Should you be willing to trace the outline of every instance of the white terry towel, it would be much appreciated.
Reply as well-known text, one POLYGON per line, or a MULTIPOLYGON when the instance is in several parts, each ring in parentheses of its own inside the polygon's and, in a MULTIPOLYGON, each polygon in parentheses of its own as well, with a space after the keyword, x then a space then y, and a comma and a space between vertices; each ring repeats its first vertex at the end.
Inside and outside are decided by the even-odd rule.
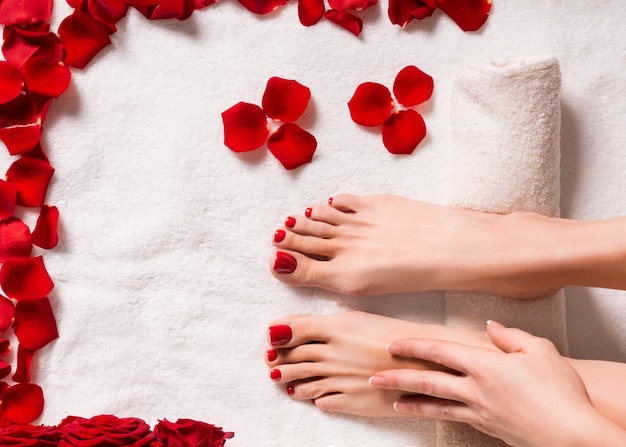
MULTIPOLYGON (((483 211, 502 213, 517 211, 531 211, 553 216, 559 216, 560 176, 560 72, 557 59, 541 57, 532 59, 496 62, 485 65, 466 66, 458 73, 453 87, 451 108, 452 156, 450 163, 449 202, 454 206, 483 211)), ((564 354, 567 350, 564 295, 562 291, 551 297, 536 301, 508 299, 484 293, 450 291, 445 293, 445 325, 484 329, 486 319, 493 319, 509 326, 518 327, 537 335, 551 339, 564 354)), ((506 445, 500 441, 489 437, 464 424, 441 422, 438 426, 438 446, 488 447, 506 445)))

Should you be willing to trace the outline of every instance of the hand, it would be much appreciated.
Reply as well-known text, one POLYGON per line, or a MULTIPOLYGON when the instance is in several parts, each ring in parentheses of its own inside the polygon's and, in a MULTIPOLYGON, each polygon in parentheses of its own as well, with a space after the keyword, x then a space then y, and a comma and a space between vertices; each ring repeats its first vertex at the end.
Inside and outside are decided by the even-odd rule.
POLYGON ((383 371, 370 378, 373 387, 404 390, 421 396, 404 396, 395 405, 396 411, 413 413, 418 416, 468 423, 482 432, 501 439, 513 446, 530 447, 553 445, 565 446, 592 445, 625 445, 626 433, 603 417, 590 403, 583 382, 566 358, 562 357, 551 342, 516 329, 510 329, 491 321, 486 328, 490 338, 503 352, 469 346, 454 342, 420 339, 404 339, 387 346, 391 354, 431 361, 455 370, 457 374, 439 371, 421 371, 406 369, 383 371))

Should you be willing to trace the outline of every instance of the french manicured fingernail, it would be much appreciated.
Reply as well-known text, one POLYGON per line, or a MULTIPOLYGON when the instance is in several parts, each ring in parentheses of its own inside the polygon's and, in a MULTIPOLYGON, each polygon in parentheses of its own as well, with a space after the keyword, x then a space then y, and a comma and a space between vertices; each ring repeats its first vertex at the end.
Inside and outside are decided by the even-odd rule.
POLYGON ((270 362, 272 362, 276 360, 278 356, 277 352, 273 349, 269 349, 266 353, 267 360, 270 362))
POLYGON ((308 207, 309 208, 306 208, 305 212, 305 216, 309 218, 311 217, 312 213, 312 208, 308 207))
POLYGON ((297 266, 297 262, 295 258, 291 254, 280 251, 276 253, 276 258, 274 264, 274 269, 277 273, 286 274, 293 273, 297 266))
POLYGON ((395 402, 393 406, 395 411, 398 412, 403 413, 410 412, 410 404, 407 402, 402 400, 400 401, 395 402))
POLYGON ((279 229, 275 232, 274 237, 274 242, 278 243, 283 241, 285 239, 286 233, 284 230, 280 229, 279 229))
POLYGON ((396 343, 391 343, 386 345, 386 351, 391 354, 393 354, 400 355, 402 352, 402 346, 396 343))
POLYGON ((497 328, 504 328, 504 326, 500 323, 493 320, 489 320, 485 323, 489 326, 497 328))
POLYGON ((294 386, 290 385, 288 387, 287 385, 287 390, 286 390, 288 395, 291 396, 295 394, 295 391, 294 386))
POLYGON ((386 380, 384 377, 380 376, 373 376, 369 378, 369 382, 370 386, 377 388, 384 388, 386 385, 386 380))
POLYGON ((328 200, 328 204, 331 205, 332 205, 333 199, 333 197, 330 197, 328 200))
POLYGON ((291 217, 287 217, 285 221, 285 226, 289 228, 293 228, 294 227, 296 223, 296 219, 295 218, 290 216, 291 217))
POLYGON ((272 369, 270 372, 270 378, 275 381, 276 381, 280 380, 282 375, 281 374, 280 370, 276 369, 272 369))
POLYGON ((292 338, 292 331, 290 327, 286 325, 277 325, 269 328, 269 332, 270 344, 273 346, 281 346, 287 344, 292 338))

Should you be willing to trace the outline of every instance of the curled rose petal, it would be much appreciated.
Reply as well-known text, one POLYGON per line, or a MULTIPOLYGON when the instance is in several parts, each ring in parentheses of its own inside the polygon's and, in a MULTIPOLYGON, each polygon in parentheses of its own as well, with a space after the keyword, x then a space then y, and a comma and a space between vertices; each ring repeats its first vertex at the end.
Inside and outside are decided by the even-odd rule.
POLYGON ((362 31, 363 23, 361 19, 348 12, 344 11, 339 11, 331 9, 325 13, 325 17, 333 23, 349 31, 353 34, 358 37, 362 31))
POLYGON ((464 31, 475 31, 481 28, 487 19, 491 8, 492 0, 437 0, 438 7, 446 14, 464 31))
POLYGON ((339 11, 353 10, 358 11, 365 9, 378 3, 378 0, 329 0, 328 2, 330 8, 339 11))
POLYGON ((17 358, 17 363, 15 371, 12 377, 12 381, 19 383, 27 383, 31 381, 31 366, 33 358, 34 353, 35 352, 18 343, 17 358))
POLYGON ((294 80, 290 80, 277 77, 273 77, 268 80, 262 100, 262 107, 267 116, 273 119, 282 121, 284 123, 296 121, 304 112, 307 106, 311 96, 309 88, 294 80))
POLYGON ((109 36, 107 27, 97 22, 90 16, 83 12, 76 10, 74 13, 64 19, 59 26, 59 37, 66 51, 65 62, 69 66, 77 68, 84 68, 100 51, 111 43, 109 36))
POLYGON ((58 207, 45 205, 41 207, 41 210, 31 237, 31 240, 33 244, 41 248, 48 249, 54 248, 58 242, 58 235, 57 231, 59 215, 58 207))
POLYGON ((216 0, 195 0, 194 4, 194 8, 197 10, 202 9, 216 3, 216 0))
POLYGON ((412 107, 427 101, 432 95, 434 85, 432 77, 425 73, 415 66, 407 66, 399 72, 395 79, 393 87, 393 92, 399 103, 406 107, 412 107))
POLYGON ((15 185, 17 189, 17 204, 29 207, 38 207, 43 205, 45 198, 48 186, 54 172, 54 168, 48 163, 38 159, 26 157, 22 157, 14 162, 7 171, 6 176, 7 180, 15 185))
POLYGON ((7 27, 4 31, 4 42, 2 46, 2 51, 5 57, 6 61, 21 69, 24 63, 30 58, 36 55, 48 58, 55 61, 61 61, 63 57, 63 47, 58 37, 55 33, 49 32, 47 25, 39 30, 33 28, 25 29, 14 27, 7 27))
POLYGON ((29 95, 20 95, 11 101, 0 105, 0 139, 3 141, 11 155, 16 155, 31 150, 38 142, 41 136, 41 117, 33 100, 29 95))
MULTIPOLYGON (((10 340, 6 339, 0 339, 0 355, 4 356, 9 354, 7 353, 9 353, 11 349, 10 340)), ((0 395, 2 392, 2 387, 0 382, 0 395)))
POLYGON ((10 258, 17 257, 29 257, 32 249, 31 238, 29 227, 19 219, 15 217, 11 217, 0 221, 0 263, 5 261, 10 258))
POLYGON ((0 361, 0 379, 3 379, 10 374, 11 370, 11 365, 2 361, 0 361))
POLYGON ((314 136, 296 124, 292 123, 285 123, 278 128, 278 130, 271 135, 268 141, 268 149, 281 163, 287 170, 292 170, 306 163, 310 162, 317 147, 317 142, 314 136))
POLYGON ((283 5, 286 4, 287 0, 238 0, 245 8, 252 12, 256 14, 262 15, 270 13, 278 8, 283 5))
POLYGON ((423 118, 419 113, 412 109, 398 111, 390 116, 387 121, 383 124, 382 133, 383 144, 391 154, 411 154, 426 135, 426 127, 423 118))
POLYGON ((40 416, 43 410, 44 402, 43 392, 40 386, 30 383, 22 383, 10 387, 6 389, 2 397, 1 408, 5 417, 15 424, 26 424, 32 422, 40 416))
POLYGON ((15 305, 13 327, 17 338, 21 346, 23 346, 32 351, 38 350, 59 337, 55 318, 48 297, 44 298, 20 301, 15 305))
POLYGON ((150 6, 146 8, 138 7, 137 8, 144 16, 151 20, 174 19, 184 20, 190 17, 195 8, 195 0, 159 0, 156 5, 150 6))
POLYGON ((19 70, 9 63, 5 61, 0 61, 0 104, 10 101, 18 96, 21 92, 23 83, 22 76, 19 70))
POLYGON ((436 4, 434 0, 389 0, 388 11, 388 16, 392 24, 398 25, 404 28, 408 23, 414 19, 418 19, 419 20, 431 16, 436 8, 436 4))
POLYGON ((223 124, 224 128, 224 144, 229 148, 235 152, 247 152, 259 148, 266 142, 269 132, 269 127, 265 112, 258 105, 242 102, 240 102, 222 113, 223 124))
POLYGON ((365 126, 372 127, 380 125, 389 117, 392 111, 394 104, 391 94, 388 88, 382 84, 370 82, 365 82, 358 86, 348 104, 352 120, 356 123, 365 126))
POLYGON ((50 18, 52 10, 52 0, 2 0, 0 3, 0 25, 14 25, 25 26, 40 22, 47 22, 50 18))
POLYGON ((107 25, 114 25, 126 15, 128 6, 123 0, 87 0, 87 7, 89 14, 97 21, 107 25))
POLYGON ((47 296, 54 287, 53 283, 46 269, 41 256, 35 257, 6 259, 0 270, 0 285, 7 296, 18 301, 23 300, 42 298, 47 296))
POLYGON ((62 63, 50 59, 46 57, 39 56, 29 59, 24 65, 22 69, 26 90, 33 93, 55 98, 61 95, 67 88, 70 82, 71 74, 69 68, 62 63))
MULTIPOLYGON (((13 302, 4 296, 0 295, 0 333, 4 333, 12 323, 13 319, 14 306, 13 302)), ((0 353, 2 356, 1 351, 0 349, 0 353)))
POLYGON ((314 25, 319 22, 324 15, 325 11, 325 7, 324 0, 298 0, 298 16, 301 24, 305 26, 310 26, 314 25))
POLYGON ((5 219, 13 215, 16 203, 17 192, 17 188, 11 183, 7 182, 3 180, 0 180, 0 220, 5 219))

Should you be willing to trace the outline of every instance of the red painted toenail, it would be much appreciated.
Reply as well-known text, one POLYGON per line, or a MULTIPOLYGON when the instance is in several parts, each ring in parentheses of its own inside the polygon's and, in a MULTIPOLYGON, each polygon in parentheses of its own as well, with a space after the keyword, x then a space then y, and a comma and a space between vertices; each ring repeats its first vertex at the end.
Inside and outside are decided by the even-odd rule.
POLYGON ((295 394, 295 391, 294 386, 290 385, 287 388, 287 393, 290 397, 291 396, 295 394))
POLYGON ((269 328, 269 334, 270 342, 272 346, 281 346, 287 344, 292 338, 292 331, 290 327, 286 325, 277 325, 269 328))
POLYGON ((297 262, 295 258, 291 254, 283 252, 277 252, 275 261, 274 265, 274 269, 277 273, 286 274, 294 272, 297 266, 297 262))
POLYGON ((290 216, 286 219, 285 224, 288 228, 292 228, 294 227, 296 223, 296 219, 290 216))
POLYGON ((267 359, 269 362, 272 362, 276 360, 278 355, 276 351, 272 349, 268 349, 266 353, 267 359))
POLYGON ((308 207, 310 208, 306 208, 305 212, 305 216, 309 218, 311 217, 312 213, 312 208, 308 207))
POLYGON ((286 233, 284 230, 280 229, 276 231, 274 235, 274 242, 278 243, 283 241, 285 239, 286 233))
POLYGON ((330 197, 328 200, 328 204, 331 205, 332 205, 333 199, 333 197, 330 197))
POLYGON ((275 381, 277 381, 281 379, 281 374, 280 370, 276 369, 272 369, 270 372, 270 378, 275 381))

